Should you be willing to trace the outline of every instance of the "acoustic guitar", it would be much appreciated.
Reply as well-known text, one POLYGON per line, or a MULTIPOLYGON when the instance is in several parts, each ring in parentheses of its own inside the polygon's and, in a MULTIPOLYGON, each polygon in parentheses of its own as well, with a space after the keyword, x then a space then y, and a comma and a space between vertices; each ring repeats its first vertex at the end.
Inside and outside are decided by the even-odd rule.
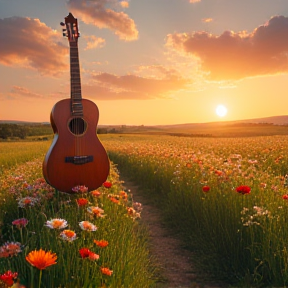
POLYGON ((72 188, 82 185, 88 187, 88 191, 94 190, 101 186, 106 180, 109 173, 110 163, 106 151, 97 136, 97 127, 99 116, 99 111, 97 105, 93 102, 86 99, 82 99, 81 90, 78 45, 78 40, 79 36, 77 19, 70 13, 65 19, 65 23, 61 22, 62 27, 66 25, 66 29, 63 29, 63 36, 68 37, 70 49, 70 65, 71 87, 71 95, 70 99, 64 99, 56 103, 53 108, 50 115, 50 120, 54 133, 54 138, 43 162, 43 175, 46 181, 53 187, 60 191, 73 194, 72 188))

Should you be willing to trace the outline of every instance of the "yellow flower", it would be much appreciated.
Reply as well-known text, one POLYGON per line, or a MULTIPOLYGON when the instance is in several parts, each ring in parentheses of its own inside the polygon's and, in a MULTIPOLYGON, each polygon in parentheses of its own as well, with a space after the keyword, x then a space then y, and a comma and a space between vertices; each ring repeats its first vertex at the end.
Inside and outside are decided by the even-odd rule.
POLYGON ((56 253, 52 253, 49 251, 47 252, 41 249, 37 251, 36 250, 32 251, 26 256, 26 260, 33 266, 39 269, 40 270, 46 269, 49 266, 56 264, 57 257, 56 253))

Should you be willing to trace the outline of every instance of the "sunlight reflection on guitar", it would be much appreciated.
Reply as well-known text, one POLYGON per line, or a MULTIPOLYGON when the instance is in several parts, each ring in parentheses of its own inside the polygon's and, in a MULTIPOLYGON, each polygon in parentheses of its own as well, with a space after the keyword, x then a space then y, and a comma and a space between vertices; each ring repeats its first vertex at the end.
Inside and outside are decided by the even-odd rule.
POLYGON ((51 111, 50 120, 54 133, 54 139, 45 157, 43 164, 43 174, 46 181, 57 190, 68 193, 74 193, 71 188, 81 185, 88 187, 88 191, 94 190, 101 186, 107 179, 109 172, 110 164, 107 154, 96 133, 99 116, 99 110, 95 103, 86 99, 82 99, 81 90, 79 61, 78 50, 78 41, 79 35, 77 21, 71 13, 65 19, 65 23, 61 23, 62 27, 66 25, 63 35, 68 37, 70 49, 70 65, 71 87, 71 98, 62 100, 56 103, 51 111))

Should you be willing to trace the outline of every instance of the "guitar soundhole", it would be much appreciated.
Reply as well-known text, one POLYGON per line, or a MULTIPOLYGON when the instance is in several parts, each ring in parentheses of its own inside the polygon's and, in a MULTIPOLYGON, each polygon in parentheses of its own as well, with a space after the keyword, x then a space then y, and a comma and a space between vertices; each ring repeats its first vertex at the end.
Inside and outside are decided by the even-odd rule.
POLYGON ((72 134, 76 135, 80 135, 84 134, 87 129, 87 122, 81 118, 79 116, 78 118, 74 118, 70 120, 69 125, 69 129, 72 134))

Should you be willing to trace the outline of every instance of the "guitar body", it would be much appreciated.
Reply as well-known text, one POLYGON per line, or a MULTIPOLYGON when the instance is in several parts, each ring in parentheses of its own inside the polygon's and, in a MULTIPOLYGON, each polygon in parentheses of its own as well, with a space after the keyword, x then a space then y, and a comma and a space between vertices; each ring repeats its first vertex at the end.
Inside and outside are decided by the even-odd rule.
POLYGON ((72 188, 79 185, 84 185, 88 187, 88 191, 94 190, 101 186, 106 180, 109 173, 110 163, 106 152, 97 136, 96 130, 98 122, 99 114, 98 108, 94 102, 86 99, 81 100, 83 108, 83 116, 71 116, 71 99, 65 99, 56 103, 52 110, 50 117, 51 125, 54 131, 54 139, 45 157, 43 164, 43 174, 46 181, 57 190, 68 193, 73 193, 72 188))

